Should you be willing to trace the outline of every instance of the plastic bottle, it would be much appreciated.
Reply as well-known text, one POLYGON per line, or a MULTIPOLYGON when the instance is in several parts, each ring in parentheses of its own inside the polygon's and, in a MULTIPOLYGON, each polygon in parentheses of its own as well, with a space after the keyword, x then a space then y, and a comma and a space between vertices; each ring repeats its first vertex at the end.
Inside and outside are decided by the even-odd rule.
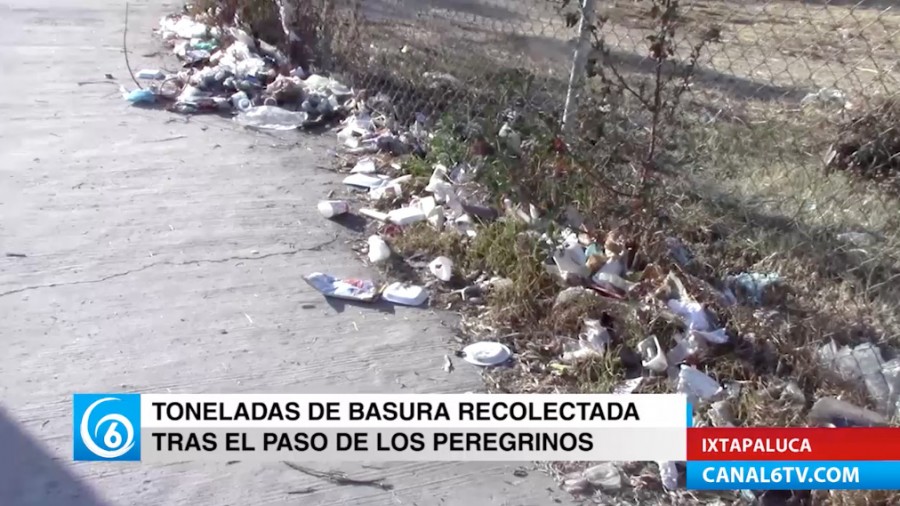
POLYGON ((299 128, 307 123, 308 115, 304 112, 298 112, 290 111, 276 106, 262 105, 264 106, 252 107, 235 117, 235 121, 243 126, 263 129, 280 130, 291 130, 299 128))
POLYGON ((386 261, 391 255, 390 249, 386 242, 378 235, 373 235, 368 238, 368 257, 371 262, 376 264, 386 261))

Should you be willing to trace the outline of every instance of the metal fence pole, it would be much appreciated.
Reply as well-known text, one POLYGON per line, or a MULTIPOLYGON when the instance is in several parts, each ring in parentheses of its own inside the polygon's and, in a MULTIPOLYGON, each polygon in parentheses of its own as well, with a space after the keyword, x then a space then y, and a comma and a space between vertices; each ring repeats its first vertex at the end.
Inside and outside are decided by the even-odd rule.
POLYGON ((567 90, 562 120, 562 131, 564 135, 569 134, 572 128, 573 118, 577 115, 578 107, 578 96, 581 91, 582 82, 585 75, 587 58, 591 48, 590 43, 591 28, 595 10, 595 0, 583 0, 581 7, 581 15, 579 23, 579 37, 574 54, 570 77, 567 90))

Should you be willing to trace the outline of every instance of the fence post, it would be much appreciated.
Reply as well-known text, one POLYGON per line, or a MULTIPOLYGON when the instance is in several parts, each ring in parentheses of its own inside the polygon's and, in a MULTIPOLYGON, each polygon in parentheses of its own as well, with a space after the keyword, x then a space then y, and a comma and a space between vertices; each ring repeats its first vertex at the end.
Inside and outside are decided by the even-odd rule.
POLYGON ((590 49, 590 38, 595 9, 595 0, 582 0, 581 13, 579 24, 579 36, 573 58, 572 66, 566 95, 562 120, 562 131, 564 136, 570 133, 573 121, 578 112, 578 97, 581 91, 581 85, 585 75, 587 59, 590 49))

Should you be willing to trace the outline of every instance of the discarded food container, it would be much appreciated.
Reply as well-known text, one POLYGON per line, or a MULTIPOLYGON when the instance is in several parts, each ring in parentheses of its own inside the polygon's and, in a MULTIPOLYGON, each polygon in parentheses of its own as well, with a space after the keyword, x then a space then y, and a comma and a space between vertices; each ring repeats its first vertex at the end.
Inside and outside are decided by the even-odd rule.
POLYGON ((399 185, 387 183, 383 185, 375 187, 369 190, 369 195, 370 200, 377 201, 387 197, 396 197, 402 194, 402 189, 399 185))
POLYGON ((329 219, 342 214, 349 212, 349 203, 341 200, 325 200, 319 202, 317 208, 322 216, 329 219))
POLYGON ((642 365, 649 370, 659 373, 666 371, 668 366, 665 354, 656 336, 652 335, 638 343, 637 349, 642 357, 642 365))
POLYGON ((483 341, 470 344, 462 350, 464 355, 464 360, 471 364, 479 366, 492 366, 501 364, 507 361, 511 356, 510 350, 502 343, 483 341))
POLYGON ((578 244, 563 248, 557 249, 553 254, 553 260, 556 265, 563 276, 567 273, 571 273, 579 277, 586 277, 590 274, 583 260, 585 260, 583 250, 578 244))
POLYGON ((428 297, 428 293, 422 286, 406 284, 399 282, 394 282, 387 286, 382 293, 382 297, 386 300, 398 304, 409 306, 420 306, 425 303, 428 297))
POLYGON ((701 338, 694 332, 689 332, 685 335, 679 334, 675 334, 674 339, 677 344, 667 353, 666 358, 669 364, 677 364, 698 355, 706 349, 706 341, 701 338))
POLYGON ((372 281, 352 278, 342 279, 326 274, 316 272, 302 278, 315 289, 327 297, 359 301, 370 302, 374 300, 378 297, 378 291, 375 285, 372 281))
POLYGON ((384 239, 377 235, 373 235, 368 238, 368 257, 371 263, 380 263, 389 259, 391 255, 391 251, 384 239))
POLYGON ((677 390, 691 397, 708 400, 719 394, 723 389, 719 383, 704 373, 692 367, 683 364, 678 374, 677 390))
POLYGON ((409 206, 393 210, 388 213, 389 219, 392 223, 403 226, 422 221, 426 219, 424 212, 419 207, 409 206))
POLYGON ((431 226, 435 229, 439 231, 441 230, 446 220, 445 213, 443 207, 438 206, 433 209, 427 216, 427 220, 431 226))
POLYGON ((366 157, 358 160, 354 167, 350 172, 354 174, 358 173, 365 174, 373 174, 377 171, 375 162, 372 158, 366 157))
POLYGON ((453 261, 445 256, 439 256, 429 263, 429 269, 432 274, 440 280, 445 282, 449 281, 452 277, 453 261))
POLYGON ((426 197, 417 199, 417 206, 420 207, 427 217, 429 215, 438 207, 436 201, 434 197, 426 197))

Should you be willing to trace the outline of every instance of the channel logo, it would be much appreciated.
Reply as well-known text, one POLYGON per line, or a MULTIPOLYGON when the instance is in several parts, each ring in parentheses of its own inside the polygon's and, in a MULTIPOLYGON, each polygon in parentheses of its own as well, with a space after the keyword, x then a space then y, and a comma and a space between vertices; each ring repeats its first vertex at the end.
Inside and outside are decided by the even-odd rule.
POLYGON ((140 394, 73 394, 73 454, 75 461, 139 461, 141 456, 140 445, 140 394))

